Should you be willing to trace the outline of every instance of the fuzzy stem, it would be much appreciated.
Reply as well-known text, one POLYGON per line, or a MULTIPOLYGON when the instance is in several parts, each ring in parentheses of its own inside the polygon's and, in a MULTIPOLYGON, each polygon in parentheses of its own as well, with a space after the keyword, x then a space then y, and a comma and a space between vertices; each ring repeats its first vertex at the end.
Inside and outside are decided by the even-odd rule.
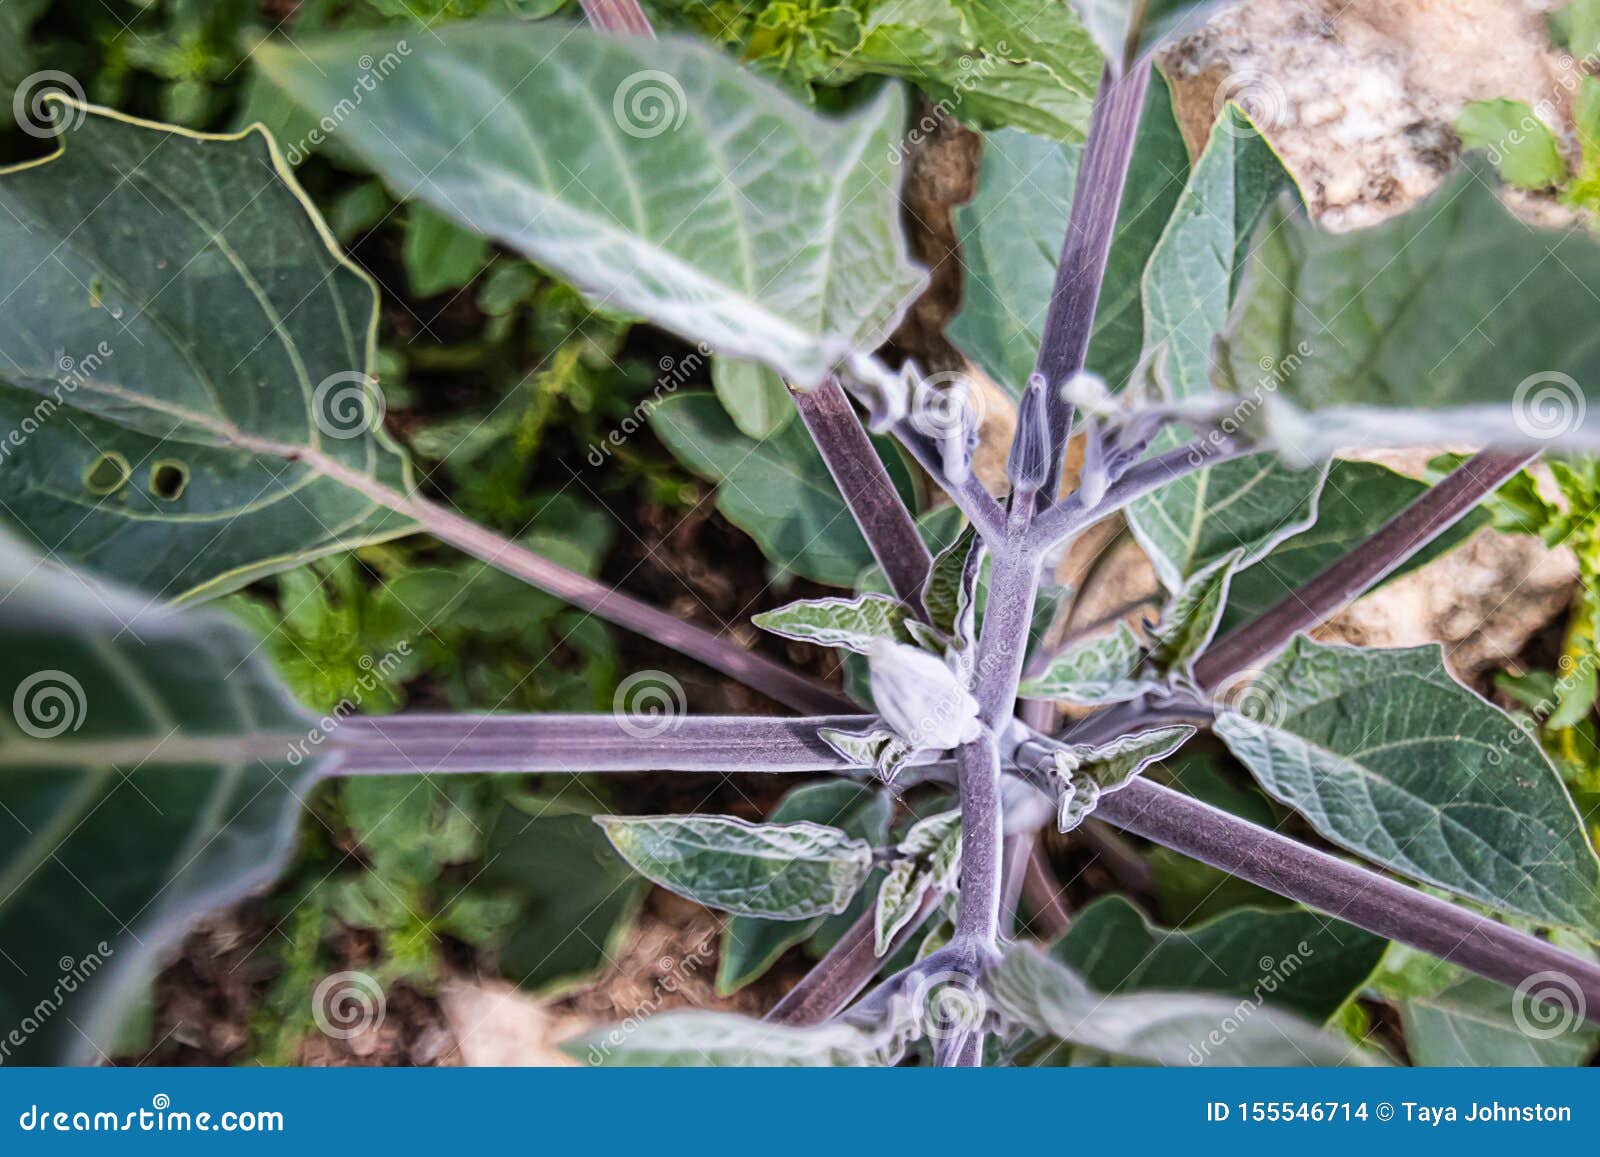
POLYGON ((620 35, 635 35, 653 38, 654 32, 648 18, 636 0, 581 0, 581 6, 589 23, 596 29, 620 35))
POLYGON ((1195 683, 1208 691, 1280 649, 1297 633, 1316 626, 1384 578, 1451 527, 1537 455, 1481 451, 1430 488, 1355 549, 1254 620, 1213 644, 1194 664, 1195 683))
POLYGON ((1039 834, 1020 837, 1029 840, 1021 884, 1021 896, 1032 911, 1032 925, 1037 928, 1039 937, 1048 942, 1052 942, 1064 935, 1070 926, 1071 916, 1061 898, 1062 887, 1044 852, 1039 834))
POLYGON ((1107 68, 1102 76, 1073 192, 1069 220, 1050 300, 1036 370, 1046 381, 1052 461, 1048 484, 1040 493, 1041 505, 1049 505, 1056 496, 1072 418, 1072 405, 1062 397, 1061 387, 1083 370, 1104 274, 1149 79, 1149 68, 1136 66, 1120 77, 1107 68))
POLYGON ((841 385, 831 375, 813 390, 793 392, 797 409, 874 556, 898 598, 921 613, 922 589, 932 565, 932 558, 904 501, 896 490, 841 385))
POLYGON ((1141 778, 1102 799, 1096 815, 1112 824, 1383 937, 1400 941, 1514 988, 1539 972, 1557 972, 1571 979, 1583 994, 1579 1003, 1588 1018, 1600 1024, 1600 964, 1567 953, 1535 937, 1255 825, 1185 795, 1141 778))
POLYGON ((990 494, 976 474, 970 472, 962 482, 956 483, 945 476, 939 455, 931 439, 917 431, 909 420, 903 420, 894 426, 892 431, 896 439, 950 498, 987 541, 998 541, 1004 534, 1005 514, 998 501, 990 494))

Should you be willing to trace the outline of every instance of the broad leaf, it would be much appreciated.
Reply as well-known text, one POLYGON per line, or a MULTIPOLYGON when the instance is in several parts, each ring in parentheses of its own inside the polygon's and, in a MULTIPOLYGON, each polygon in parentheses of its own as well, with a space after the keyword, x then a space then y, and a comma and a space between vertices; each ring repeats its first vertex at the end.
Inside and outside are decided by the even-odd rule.
POLYGON ((868 593, 852 599, 834 598, 803 600, 754 615, 751 622, 763 629, 784 637, 867 655, 877 641, 910 642, 911 637, 905 626, 910 613, 904 604, 891 597, 868 593))
POLYGON ((1454 126, 1465 150, 1484 150, 1505 182, 1525 189, 1540 190, 1563 184, 1568 176, 1567 165, 1554 134, 1525 102, 1506 99, 1469 101, 1457 117, 1454 126))
MULTIPOLYGON (((833 826, 876 847, 887 838, 893 803, 886 793, 844 781, 829 781, 804 785, 789 792, 767 818, 769 823, 811 822, 833 826)), ((828 918, 818 917, 808 921, 779 921, 735 915, 724 926, 717 978, 717 990, 726 996, 761 976, 787 949, 810 938, 828 918)), ((851 919, 849 910, 833 919, 851 919)), ((866 895, 865 890, 856 897, 859 903, 866 895)))
POLYGON ((669 1011, 580 1035, 561 1045, 566 1054, 595 1066, 690 1067, 818 1067, 895 1065, 904 1054, 904 1042, 898 1030, 886 1028, 863 1029, 837 1020, 813 1027, 789 1026, 724 1012, 669 1011))
POLYGON ((595 817, 619 853, 640 873, 661 886, 707 906, 735 914, 787 920, 800 920, 844 911, 872 868, 872 849, 864 840, 853 838, 838 829, 814 823, 754 824, 727 817, 689 815, 653 817, 595 817))
POLYGON ((1548 448, 1600 446, 1600 409, 1587 406, 1586 384, 1600 376, 1600 347, 1590 339, 1591 306, 1600 284, 1600 246, 1587 232, 1535 229, 1509 214, 1480 164, 1471 164, 1435 194, 1403 215, 1370 229, 1334 235, 1317 229, 1297 210, 1278 204, 1266 216, 1226 338, 1216 378, 1219 406, 1247 408, 1261 438, 1302 462, 1319 460, 1344 447, 1461 443, 1548 448), (1262 364, 1276 367, 1270 389, 1258 385, 1262 364))
MULTIPOLYGON (((1066 231, 1082 150, 1011 130, 987 135, 975 200, 956 213, 966 277, 964 308, 950 326, 950 338, 1013 396, 1019 396, 1036 361, 1060 250, 1066 231)), ((1116 388, 1133 372, 1144 341, 1138 281, 1178 198, 1188 171, 1188 154, 1172 112, 1171 99, 1164 82, 1156 75, 1151 83, 1120 208, 1086 365, 1116 388)))
POLYGON ((1301 636, 1261 673, 1251 690, 1251 717, 1224 711, 1214 730, 1273 796, 1301 812, 1324 837, 1391 869, 1506 911, 1591 933, 1600 925, 1600 869, 1566 789, 1537 744, 1514 721, 1450 677, 1438 645, 1392 650, 1364 650, 1317 644, 1301 636))
POLYGON ((9 1041, 8 1063, 98 1063, 113 1046, 122 1011, 142 996, 160 958, 200 915, 270 881, 288 857, 300 791, 321 742, 313 721, 293 707, 258 655, 255 641, 231 623, 207 614, 152 608, 142 598, 98 586, 43 563, 6 537, 0 540, 0 684, 8 708, 0 718, 0 879, 0 940, 12 974, 0 988, 0 1020, 26 1037, 9 1041))
POLYGON ((1069 832, 1077 828, 1096 807, 1102 795, 1124 787, 1151 764, 1174 754, 1196 731, 1192 725, 1178 725, 1131 733, 1102 745, 1061 745, 1055 751, 1049 772, 1056 795, 1059 831, 1069 832))
POLYGON ((1214 10, 1235 0, 1072 0, 1072 5, 1107 59, 1120 67, 1129 64, 1162 40, 1191 34, 1199 28, 1214 10))
POLYGON ((925 279, 908 261, 898 219, 898 173, 893 160, 906 109, 894 86, 849 119, 825 119, 756 77, 710 45, 686 40, 612 36, 555 22, 503 24, 473 20, 398 43, 390 33, 301 38, 294 46, 267 43, 254 53, 259 67, 307 110, 343 112, 333 136, 356 150, 391 187, 541 263, 608 308, 637 315, 726 356, 761 360, 800 385, 814 385, 846 354, 880 345, 925 279), (360 60, 399 61, 358 103, 348 99, 364 75, 360 60))
POLYGON ((1146 657, 1138 638, 1126 623, 1119 623, 1112 631, 1072 646, 1056 656, 1040 674, 1023 680, 1018 693, 1025 698, 1060 700, 1076 704, 1094 706, 1131 699, 1159 685, 1159 672, 1151 665, 1146 671, 1146 657))
MULTIPOLYGON (((1542 1004, 1531 995, 1520 994, 1507 986, 1477 977, 1467 977, 1439 993, 1402 1000, 1399 1005, 1407 1048, 1413 1062, 1418 1066, 1479 1067, 1547 1067, 1584 1065, 1600 1041, 1600 1028, 1582 1018, 1582 995, 1558 974, 1548 974, 1553 980, 1543 991, 1554 999, 1542 1004)), ((1541 989, 1531 985, 1530 994, 1541 989)))
POLYGON ((374 502, 372 489, 410 490, 409 466, 381 430, 382 402, 368 374, 377 309, 372 284, 342 259, 263 133, 209 138, 60 104, 69 115, 60 155, 0 175, 0 299, 0 429, 9 430, 0 477, 0 503, 33 539, 57 555, 169 598, 215 594, 334 551, 410 532, 414 524, 374 502))
MULTIPOLYGON (((1145 270, 1142 285, 1145 349, 1159 359, 1162 379, 1176 399, 1209 393, 1214 338, 1226 321, 1259 220, 1270 204, 1292 181, 1275 153, 1241 110, 1229 104, 1221 114, 1145 270)), ((1181 590, 1187 580, 1229 552, 1243 547, 1245 566, 1312 521, 1323 482, 1320 470, 1293 470, 1274 455, 1264 454, 1195 471, 1132 503, 1126 512, 1130 527, 1169 591, 1181 590)), ((1156 437, 1152 453, 1170 450, 1184 442, 1184 435, 1171 428, 1156 437)))
POLYGON ((714 358, 711 369, 711 381, 718 399, 741 433, 758 440, 773 436, 796 415, 795 403, 778 373, 758 363, 727 358, 714 358))
MULTIPOLYGON (((1427 485, 1373 462, 1334 460, 1317 503, 1315 524, 1280 542, 1258 562, 1234 573, 1220 630, 1227 633, 1265 611, 1350 552, 1423 493, 1427 485)), ((1386 582, 1424 565, 1460 544, 1490 522, 1490 515, 1478 507, 1387 576, 1386 582)))
MULTIPOLYGON (((752 536, 769 559, 797 575, 837 586, 851 586, 873 557, 808 432, 801 423, 791 423, 774 436, 758 442, 740 434, 711 394, 691 392, 664 398, 649 411, 652 429, 679 460, 701 477, 718 483, 717 506, 727 518, 752 536)), ((915 507, 915 489, 899 454, 882 439, 876 443, 901 496, 915 507)))
POLYGON ((1076 915, 1067 934, 1050 949, 1051 954, 1101 992, 1120 993, 1151 990, 1208 992, 1236 998, 1260 997, 1273 1006, 1289 1009, 1317 1023, 1326 1022, 1362 985, 1381 959, 1388 942, 1363 930, 1303 909, 1270 910, 1239 908, 1204 923, 1181 929, 1162 929, 1150 923, 1128 900, 1110 895, 1095 902, 1076 915))
POLYGON ((879 891, 875 911, 875 951, 879 957, 885 954, 895 938, 913 918, 929 891, 945 892, 953 887, 959 872, 962 828, 959 808, 925 818, 912 826, 897 848, 899 859, 892 863, 879 891))
POLYGON ((995 1007, 1006 1020, 1044 1036, 1128 1061, 1165 1066, 1341 1066, 1373 1064, 1377 1059, 1292 1014, 1254 1001, 1194 992, 1141 992, 1107 996, 1093 990, 1075 973, 1030 945, 1013 947, 985 980, 995 1007))

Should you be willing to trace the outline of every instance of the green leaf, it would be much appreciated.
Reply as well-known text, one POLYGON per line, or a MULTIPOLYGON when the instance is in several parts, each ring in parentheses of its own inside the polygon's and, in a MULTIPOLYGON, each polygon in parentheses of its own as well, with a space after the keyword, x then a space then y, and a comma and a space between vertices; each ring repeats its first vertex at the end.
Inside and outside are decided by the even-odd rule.
POLYGON ((1146 671, 1146 657, 1137 636, 1125 622, 1120 622, 1112 631, 1073 646, 1056 656, 1041 674, 1021 681, 1018 694, 1026 698, 1060 700, 1081 705, 1095 706, 1132 699, 1159 685, 1158 672, 1152 665, 1146 671))
POLYGON ((140 998, 164 956, 199 916, 271 881, 288 857, 300 797, 323 738, 257 657, 255 640, 219 615, 165 609, 119 589, 97 586, 31 556, 8 536, 0 536, 0 689, 8 706, 0 733, 0 824, 5 852, 0 859, 0 937, 12 973, 0 990, 0 1021, 27 1034, 9 1041, 8 1063, 95 1063, 111 1050, 124 1007, 140 998))
POLYGON ((1012 948, 986 979, 995 1008, 1007 1020, 1039 1034, 1127 1061, 1164 1066, 1342 1066, 1376 1064, 1378 1059, 1290 1013, 1255 1001, 1195 992, 1138 992, 1107 996, 1092 990, 1078 975, 1029 944, 1012 948))
POLYGON ((880 345, 925 279, 908 261, 898 219, 899 174, 892 159, 904 123, 904 98, 892 85, 848 120, 823 118, 753 76, 712 46, 687 40, 616 37, 555 22, 503 24, 473 20, 399 42, 389 33, 301 37, 293 47, 268 42, 255 51, 257 66, 307 110, 347 109, 334 135, 361 154, 390 187, 537 261, 607 308, 639 316, 726 356, 761 360, 801 386, 815 385, 846 354, 880 345), (363 57, 394 64, 352 108, 363 57))
POLYGON ((1600 348, 1587 337, 1594 292, 1600 288, 1600 247, 1587 232, 1534 229, 1508 213, 1480 165, 1470 164, 1426 202, 1377 227, 1337 235, 1317 230, 1301 213, 1281 204, 1268 212, 1245 276, 1244 288, 1219 350, 1216 404, 1231 413, 1247 413, 1258 437, 1298 461, 1315 461, 1347 448, 1460 442, 1555 449, 1600 445, 1600 417, 1588 410, 1583 384, 1600 377, 1600 348), (1274 367, 1262 382, 1262 365, 1274 367))
POLYGON ((1584 1065, 1600 1040, 1600 1029, 1572 1010, 1583 999, 1573 988, 1552 984, 1546 991, 1556 998, 1545 1005, 1506 986, 1477 977, 1468 977, 1439 993, 1400 1001, 1399 1005, 1408 1053, 1417 1066, 1478 1067, 1548 1067, 1584 1065))
POLYGON ((1525 189, 1540 190, 1563 184, 1568 176, 1567 166, 1556 137, 1525 102, 1507 99, 1469 101, 1458 115, 1454 127, 1461 139, 1463 150, 1484 150, 1505 182, 1525 189))
POLYGON ((868 593, 852 599, 830 598, 797 601, 753 616, 752 622, 763 629, 784 637, 867 655, 876 641, 912 642, 905 626, 911 612, 893 597, 868 593))
MULTIPOLYGON (((1019 397, 1036 362, 1062 241, 1065 236, 1082 149, 1013 131, 988 134, 974 201, 956 212, 966 276, 964 308, 950 325, 949 338, 1015 397, 1019 397)), ((1172 111, 1171 96, 1158 74, 1152 78, 1120 207, 1087 361, 1087 368, 1117 388, 1132 374, 1144 342, 1138 286, 1142 272, 1181 193, 1188 170, 1188 155, 1172 111)))
POLYGON ((1227 602, 1232 575, 1246 553, 1241 547, 1220 558, 1187 580, 1183 588, 1175 594, 1164 611, 1162 619, 1152 631, 1151 661, 1166 670, 1186 673, 1194 660, 1210 643, 1216 632, 1227 602))
POLYGON ((402 258, 413 294, 424 298, 467 285, 483 270, 489 259, 489 243, 482 235, 457 226, 453 221, 422 204, 411 206, 407 218, 402 258))
POLYGON ((760 363, 726 358, 714 358, 711 367, 711 381, 718 399, 739 430, 748 437, 759 440, 772 436, 782 429, 796 414, 795 404, 780 376, 760 363))
POLYGON ((1177 725, 1130 733, 1103 745, 1061 745, 1055 749, 1050 774, 1057 794, 1058 826, 1063 833, 1076 829, 1098 804, 1102 795, 1122 788, 1154 762, 1173 755, 1197 730, 1192 725, 1177 725))
POLYGON ((960 810, 954 809, 921 819, 911 827, 897 849, 900 858, 892 863, 879 891, 875 909, 875 953, 881 957, 887 952, 894 939, 914 917, 929 890, 945 892, 954 886, 959 872, 962 828, 960 810))
POLYGON ((970 635, 974 627, 969 612, 975 612, 978 587, 982 570, 982 547, 974 527, 968 524, 955 541, 935 555, 922 592, 923 602, 931 625, 946 636, 965 644, 973 641, 970 635))
MULTIPOLYGON (((35 71, 35 59, 29 40, 29 30, 49 6, 49 0, 8 0, 0 5, 0 103, 0 108, 12 109, 16 107, 17 87, 35 71)), ((24 110, 32 109, 38 91, 37 87, 21 96, 24 110)), ((5 124, 10 126, 9 113, 5 124)), ((29 124, 35 123, 30 115, 29 124)))
POLYGON ((1234 0, 1072 0, 1072 5, 1097 45, 1114 66, 1125 67, 1162 40, 1173 39, 1192 34, 1208 19, 1212 11, 1234 0))
MULTIPOLYGON (((667 396, 649 410, 652 429, 672 453, 697 475, 718 483, 717 507, 728 519, 752 536, 770 560, 803 577, 837 586, 851 586, 873 558, 803 423, 792 423, 773 437, 757 442, 739 432, 712 395, 701 391, 667 396)), ((887 442, 875 440, 893 481, 907 502, 915 506, 915 489, 902 460, 887 442)))
POLYGON ((1186 929, 1164 929, 1151 924, 1132 903, 1119 896, 1106 896, 1077 913, 1066 935, 1049 949, 1051 956, 1076 972, 1093 988, 1111 994, 1142 991, 1205 992, 1236 998, 1258 998, 1322 1024, 1331 1018, 1376 968, 1389 942, 1355 927, 1302 909, 1271 911, 1244 907, 1186 929))
MULTIPOLYGON (((886 840, 894 804, 886 793, 848 782, 832 781, 804 785, 788 792, 768 817, 769 823, 811 822, 833 826, 876 847, 886 840)), ((808 921, 779 921, 735 915, 724 926, 716 985, 720 994, 729 995, 764 974, 785 951, 813 935, 825 921, 821 916, 808 921)))
POLYGON ((640 873, 661 886, 707 906, 739 915, 798 921, 844 910, 871 870, 873 850, 864 840, 853 838, 838 829, 814 823, 754 824, 728 817, 687 815, 654 817, 599 816, 595 818, 619 853, 640 873))
POLYGON ((1315 644, 1301 635, 1262 672, 1250 691, 1251 717, 1224 711, 1213 729, 1274 797, 1301 812, 1324 837, 1385 867, 1497 908, 1592 934, 1600 925, 1600 869, 1566 789, 1535 741, 1504 714, 1450 677, 1438 645, 1392 650, 1365 650, 1315 644))
MULTIPOLYGON (((1209 392, 1214 338, 1226 321, 1258 223, 1273 199, 1293 184, 1276 153, 1243 112, 1231 104, 1223 110, 1146 267, 1142 283, 1145 350, 1153 355, 1160 350, 1161 377, 1176 399, 1188 398, 1209 392)), ((1323 485, 1322 471, 1296 471, 1269 453, 1194 471, 1135 501, 1126 511, 1130 528, 1169 591, 1182 590, 1186 581, 1237 547, 1245 548, 1245 567, 1287 536, 1311 523, 1323 485)), ((1152 454, 1182 445, 1185 436, 1170 427, 1155 438, 1152 454)))
MULTIPOLYGON (((1253 619, 1358 547, 1372 534, 1428 489, 1427 485, 1373 462, 1334 460, 1318 500, 1314 524, 1280 542, 1259 561, 1236 572, 1229 590, 1227 606, 1220 629, 1224 634, 1253 619)), ((1384 579, 1385 583, 1419 568, 1462 543, 1491 521, 1481 508, 1468 514, 1384 579)))
POLYGON ((854 767, 875 769, 884 781, 893 782, 900 768, 914 753, 913 746, 887 727, 872 727, 860 732, 852 732, 826 727, 818 729, 818 737, 854 767))
POLYGON ((31 538, 61 557, 170 598, 217 594, 327 554, 411 532, 415 524, 374 503, 363 488, 411 489, 410 467, 381 429, 382 399, 369 377, 378 304, 370 281, 343 260, 263 133, 207 137, 61 104, 67 125, 61 154, 0 175, 0 296, 8 301, 0 325, 0 428, 7 429, 0 502, 31 538))
POLYGON ((592 1065, 614 1067, 796 1067, 887 1066, 896 1064, 904 1054, 904 1043, 898 1030, 860 1028, 836 1019, 820 1026, 789 1026, 724 1012, 669 1011, 580 1035, 560 1046, 567 1054, 592 1065))

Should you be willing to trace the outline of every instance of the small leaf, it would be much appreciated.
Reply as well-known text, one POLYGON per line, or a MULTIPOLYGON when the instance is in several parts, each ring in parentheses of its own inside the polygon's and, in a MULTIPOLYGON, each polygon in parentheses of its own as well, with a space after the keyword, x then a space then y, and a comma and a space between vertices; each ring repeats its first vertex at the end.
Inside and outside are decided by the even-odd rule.
POLYGON ((903 1057, 905 1043, 901 1033, 893 1028, 862 1028, 837 1020, 816 1026, 789 1026, 724 1012, 668 1011, 580 1035, 560 1046, 568 1055, 596 1066, 691 1067, 787 1067, 892 1066, 903 1057))
POLYGON ((1219 559, 1189 579, 1168 605, 1161 621, 1152 631, 1151 661, 1169 671, 1186 672, 1193 661, 1210 643, 1216 632, 1226 605, 1233 574, 1246 552, 1241 548, 1219 559))
POLYGON ((1147 660, 1138 639, 1127 623, 1120 623, 1111 632, 1075 645, 1054 658, 1044 672, 1021 683, 1019 692, 1024 698, 1058 700, 1081 705, 1100 705, 1132 699, 1160 685, 1154 667, 1141 674, 1147 660))
POLYGON ((1301 635, 1259 675, 1241 700, 1249 715, 1223 711, 1213 729, 1273 796, 1301 812, 1324 837, 1390 869, 1506 911, 1592 934, 1600 927, 1600 869, 1567 791, 1535 741, 1507 716, 1450 677, 1438 645, 1388 651, 1317 645, 1301 635))
POLYGON ((983 548, 974 527, 968 525, 957 540, 936 555, 923 589, 923 603, 933 628, 952 638, 969 643, 983 548))
POLYGON ((868 593, 852 599, 830 598, 797 601, 753 616, 751 621, 761 628, 784 637, 867 655, 876 641, 907 642, 912 638, 905 628, 909 613, 905 605, 890 597, 868 593))
POLYGON ((1454 126, 1465 150, 1484 150, 1504 181, 1525 189, 1540 190, 1563 184, 1568 176, 1567 165, 1553 133, 1525 102, 1507 99, 1469 101, 1458 116, 1454 126))
POLYGON ((484 268, 489 259, 489 242, 477 233, 462 228, 449 219, 420 204, 412 206, 408 214, 402 256, 413 295, 427 297, 468 285, 484 268))
POLYGON ((1344 1066, 1382 1063, 1362 1049, 1322 1031, 1289 1012, 1263 1006, 1258 996, 1253 1002, 1201 993, 1136 993, 1108 996, 1093 991, 1079 976, 1029 944, 1013 947, 986 979, 989 994, 998 1012, 1007 1020, 1042 1035, 1129 1061, 1166 1066, 1344 1066))
POLYGON ((899 769, 913 754, 912 747, 888 728, 873 728, 859 733, 830 728, 822 728, 817 732, 820 738, 855 767, 876 769, 885 781, 892 782, 899 769))
POLYGON ((1055 749, 1050 773, 1057 792, 1058 826, 1063 833, 1076 829, 1098 804, 1101 796, 1122 788, 1154 762, 1173 755, 1197 731, 1192 725, 1176 725, 1132 733, 1100 746, 1062 745, 1055 749))
POLYGON ((616 850, 641 874, 663 887, 710 907, 740 915, 798 921, 844 910, 871 870, 873 852, 868 844, 832 827, 807 822, 759 825, 728 817, 690 815, 654 817, 596 816, 616 850))
POLYGON ((792 396, 778 374, 760 363, 719 357, 713 359, 711 369, 712 386, 719 400, 736 426, 748 437, 759 440, 776 435, 797 413, 792 396))
POLYGON ((646 319, 725 356, 761 360, 801 386, 813 386, 846 354, 880 345, 926 278, 907 259, 897 196, 901 172, 894 163, 906 111, 900 88, 888 85, 848 119, 824 118, 752 75, 714 46, 687 39, 612 36, 559 22, 515 23, 479 20, 451 24, 399 43, 391 32, 300 36, 293 46, 264 42, 253 54, 258 67, 304 109, 347 110, 336 131, 390 186, 555 271, 602 306, 646 319), (396 62, 374 87, 361 91, 362 61, 396 62))
POLYGON ((875 912, 875 951, 880 958, 887 952, 894 939, 914 917, 929 890, 946 891, 954 886, 960 868, 961 830, 960 809, 955 809, 922 819, 911 827, 897 849, 900 858, 893 863, 879 891, 875 912))

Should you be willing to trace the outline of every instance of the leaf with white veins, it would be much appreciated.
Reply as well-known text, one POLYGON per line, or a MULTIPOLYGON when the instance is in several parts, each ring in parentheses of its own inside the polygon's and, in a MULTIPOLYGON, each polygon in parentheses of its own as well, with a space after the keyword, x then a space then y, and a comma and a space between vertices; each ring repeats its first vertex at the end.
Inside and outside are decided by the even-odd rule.
POLYGON ((752 622, 763 629, 784 637, 863 654, 868 653, 876 641, 908 642, 912 640, 904 625, 910 613, 903 603, 891 597, 869 593, 852 599, 836 598, 802 600, 752 616, 752 622))
POLYGON ((884 956, 898 933, 909 923, 930 890, 945 891, 954 886, 959 871, 962 827, 959 808, 922 819, 912 826, 896 849, 900 858, 893 862, 879 892, 875 912, 875 953, 884 956))
POLYGON ((1075 645, 1057 655, 1041 673, 1022 681, 1018 694, 1025 698, 1059 700, 1080 705, 1096 706, 1132 699, 1159 686, 1158 671, 1147 660, 1138 638, 1126 623, 1119 623, 1112 631, 1075 645))
POLYGON ((1151 764, 1174 754, 1197 730, 1192 725, 1176 725, 1131 733, 1101 745, 1061 745, 1054 750, 1049 773, 1057 794, 1058 828, 1064 833, 1075 830, 1098 805, 1102 795, 1123 788, 1151 764))

